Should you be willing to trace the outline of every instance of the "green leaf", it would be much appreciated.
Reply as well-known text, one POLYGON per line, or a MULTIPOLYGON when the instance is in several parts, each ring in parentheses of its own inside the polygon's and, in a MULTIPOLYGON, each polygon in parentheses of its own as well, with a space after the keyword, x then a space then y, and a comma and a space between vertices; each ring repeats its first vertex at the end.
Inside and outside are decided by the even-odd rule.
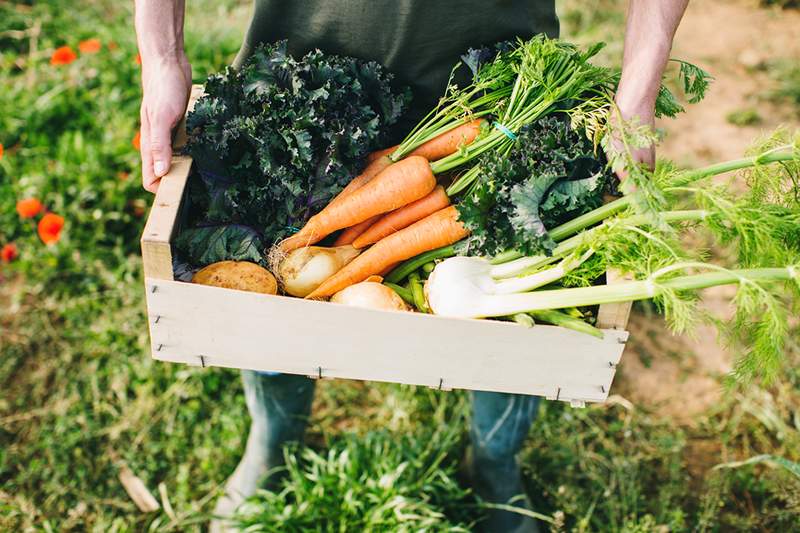
POLYGON ((176 240, 176 245, 181 254, 192 264, 203 266, 223 260, 251 261, 256 263, 265 264, 265 259, 262 252, 264 248, 263 242, 257 231, 250 227, 239 225, 222 225, 196 228, 182 231, 176 240))

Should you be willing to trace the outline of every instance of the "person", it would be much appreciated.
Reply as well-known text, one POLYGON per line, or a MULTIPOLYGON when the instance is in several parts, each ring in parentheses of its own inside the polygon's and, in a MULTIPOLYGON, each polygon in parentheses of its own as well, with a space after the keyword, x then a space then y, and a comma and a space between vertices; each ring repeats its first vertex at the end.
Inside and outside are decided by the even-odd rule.
MULTIPOLYGON (((405 132, 434 105, 444 90, 453 65, 466 49, 519 37, 528 38, 540 32, 556 38, 560 30, 554 0, 295 0, 255 0, 254 14, 234 67, 241 64, 259 43, 288 39, 290 53, 299 56, 314 48, 333 53, 378 61, 413 91, 413 107, 403 125, 405 132)), ((142 63, 141 146, 143 188, 156 192, 160 179, 168 172, 171 158, 171 131, 183 116, 191 84, 191 68, 183 45, 184 0, 135 0, 135 26, 142 63)), ((283 444, 302 439, 313 396, 314 382, 305 377, 242 371, 246 401, 252 420, 245 452, 214 512, 224 520, 242 500, 254 493, 265 473, 281 464, 283 444)), ((475 492, 485 501, 531 508, 531 503, 525 498, 516 457, 537 413, 538 397, 476 391, 471 393, 470 451, 466 463, 475 492)), ((653 125, 655 101, 677 28, 689 0, 629 0, 622 73, 615 100, 623 119, 653 125)), ((499 532, 537 531, 536 523, 524 514, 495 509, 481 524, 486 531, 499 532)), ((652 147, 638 150, 634 155, 642 163, 652 165, 656 156, 652 147)), ((212 522, 212 531, 225 531, 225 521, 212 522)))

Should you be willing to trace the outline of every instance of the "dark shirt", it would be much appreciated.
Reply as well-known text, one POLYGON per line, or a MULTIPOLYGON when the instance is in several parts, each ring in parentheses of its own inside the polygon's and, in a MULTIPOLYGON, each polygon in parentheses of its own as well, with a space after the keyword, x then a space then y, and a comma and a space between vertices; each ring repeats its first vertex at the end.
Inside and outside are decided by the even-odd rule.
POLYGON ((453 67, 467 49, 519 37, 527 39, 540 32, 552 37, 558 36, 559 25, 553 0, 255 0, 254 16, 235 64, 240 64, 258 43, 288 39, 290 52, 297 57, 316 47, 326 52, 378 61, 395 75, 398 82, 411 88, 413 96, 412 108, 400 129, 407 131, 434 106, 443 93, 453 67))

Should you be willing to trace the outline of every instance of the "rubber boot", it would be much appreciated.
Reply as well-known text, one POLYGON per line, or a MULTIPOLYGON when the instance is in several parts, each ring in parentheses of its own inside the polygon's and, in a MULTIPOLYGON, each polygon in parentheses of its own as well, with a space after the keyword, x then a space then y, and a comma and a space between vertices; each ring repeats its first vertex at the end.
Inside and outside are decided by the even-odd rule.
MULTIPOLYGON (((511 505, 530 510, 531 506, 523 488, 520 469, 516 457, 537 414, 539 402, 539 397, 490 392, 474 391, 472 395, 472 415, 470 431, 471 448, 467 457, 467 470, 476 494, 484 501, 490 503, 511 505)), ((496 533, 534 533, 539 531, 536 521, 532 518, 518 513, 496 509, 489 509, 485 520, 478 524, 481 531, 496 533)))
POLYGON ((312 404, 315 382, 307 377, 284 374, 262 373, 245 369, 242 373, 246 402, 251 418, 251 426, 244 454, 237 467, 226 483, 225 492, 219 499, 213 513, 214 517, 209 526, 209 533, 218 533, 234 531, 227 519, 232 516, 236 508, 247 498, 253 495, 260 486, 269 471, 284 464, 283 447, 288 443, 301 441, 306 427, 312 404))

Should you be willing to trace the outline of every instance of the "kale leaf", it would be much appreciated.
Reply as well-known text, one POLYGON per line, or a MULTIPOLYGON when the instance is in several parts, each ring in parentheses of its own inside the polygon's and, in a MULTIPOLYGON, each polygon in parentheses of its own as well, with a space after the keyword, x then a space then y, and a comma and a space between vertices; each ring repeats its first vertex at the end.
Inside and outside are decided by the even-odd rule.
POLYGON ((176 239, 176 247, 181 256, 191 259, 192 264, 203 266, 223 260, 233 260, 248 261, 265 264, 263 253, 264 243, 259 233, 251 227, 233 224, 209 226, 187 229, 181 232, 176 239))
MULTIPOLYGON (((186 150, 194 159, 202 183, 192 188, 192 224, 233 224, 252 228, 266 244, 282 239, 304 224, 309 217, 319 211, 354 176, 367 153, 382 146, 387 129, 396 122, 407 106, 410 96, 408 90, 392 87, 393 77, 377 63, 327 54, 314 50, 297 60, 288 54, 286 41, 260 46, 239 70, 228 68, 224 73, 208 77, 204 94, 187 118, 188 141, 186 150)), ((183 239, 196 245, 184 247, 190 262, 206 261, 211 255, 227 260, 216 252, 238 253, 242 250, 226 241, 222 247, 217 240, 214 252, 203 252, 197 235, 183 239)), ((256 259, 255 251, 245 246, 247 256, 256 259)), ((241 235, 224 233, 229 240, 241 235)), ((196 230, 207 234, 207 228, 196 230)))
POLYGON ((472 233, 465 244, 471 253, 493 255, 505 250, 514 249, 527 255, 551 253, 556 245, 546 230, 601 205, 605 193, 613 191, 616 185, 616 178, 608 168, 602 154, 595 153, 593 145, 586 135, 572 130, 567 116, 553 113, 523 128, 508 154, 491 152, 481 158, 479 165, 481 172, 474 186, 457 206, 461 218, 472 233))

